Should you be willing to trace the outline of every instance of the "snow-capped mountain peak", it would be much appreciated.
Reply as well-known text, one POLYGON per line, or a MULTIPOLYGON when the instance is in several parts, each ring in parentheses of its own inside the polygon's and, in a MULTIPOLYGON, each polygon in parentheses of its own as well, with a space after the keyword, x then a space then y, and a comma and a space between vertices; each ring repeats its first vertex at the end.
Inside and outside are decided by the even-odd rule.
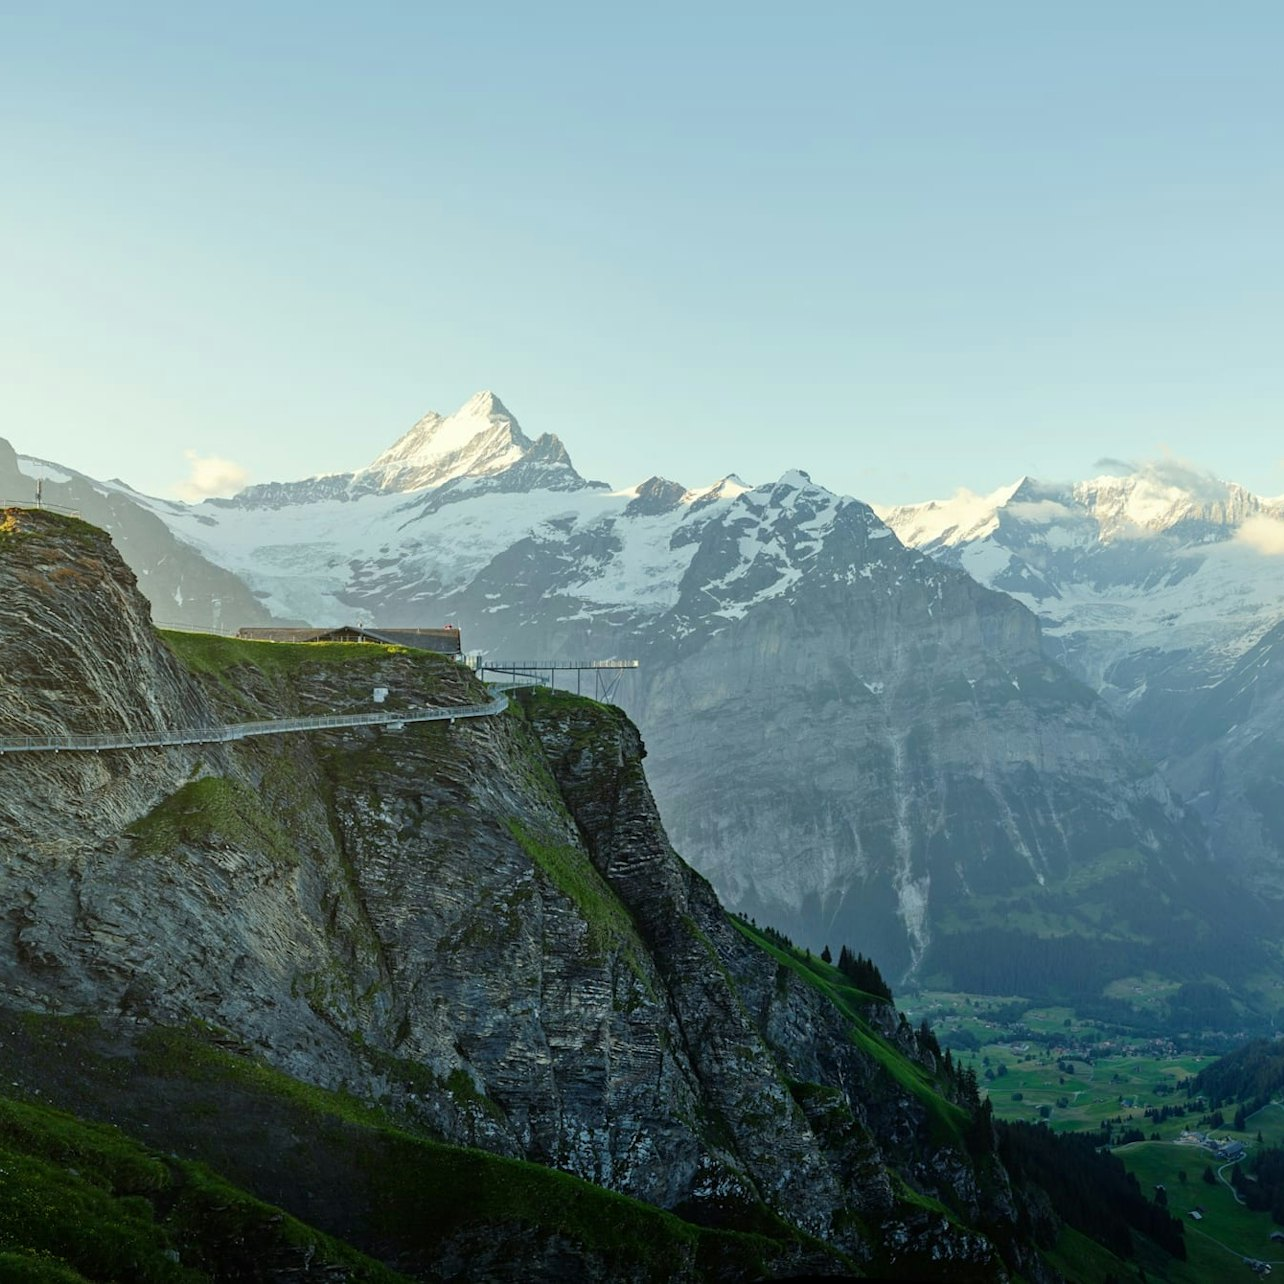
POLYGON ((385 491, 410 491, 436 486, 457 477, 494 475, 519 462, 534 445, 493 392, 481 391, 448 417, 429 411, 396 443, 355 475, 355 481, 385 491))
POLYGON ((1044 632, 1080 664, 1083 676, 1107 694, 1118 686, 1120 705, 1144 692, 1142 669, 1124 662, 1131 654, 1204 653, 1214 667, 1228 665, 1279 620, 1284 583, 1284 508, 1179 460, 1162 459, 1062 486, 1028 479, 983 497, 962 492, 953 499, 884 510, 880 513, 904 543, 964 569, 987 586, 1010 593, 1042 616, 1044 632))
POLYGON ((750 485, 746 483, 735 473, 730 473, 711 486, 688 490, 683 501, 694 505, 717 500, 733 500, 753 489, 750 485))
POLYGON ((1175 461, 1156 461, 1123 473, 1109 473, 1071 484, 1046 483, 1027 476, 984 495, 962 488, 951 498, 895 507, 875 506, 875 510, 906 544, 928 551, 968 545, 993 537, 999 529, 1031 531, 1035 528, 1062 527, 1062 540, 1074 530, 1074 542, 1108 543, 1145 536, 1168 535, 1182 542, 1203 543, 1211 536, 1226 538, 1246 520, 1260 513, 1279 517, 1284 511, 1277 502, 1262 500, 1242 487, 1175 461))
POLYGON ((875 512, 908 545, 925 549, 967 543, 991 534, 997 526, 999 511, 1018 496, 1030 490, 1031 479, 1024 476, 1016 481, 983 495, 962 487, 950 498, 900 506, 872 506, 875 512))
POLYGON ((1262 510, 1264 502, 1238 484, 1226 482, 1181 466, 1169 466, 1161 462, 1122 476, 1104 475, 1073 486, 1074 499, 1093 515, 1105 540, 1139 530, 1158 534, 1193 520, 1229 528, 1262 510))

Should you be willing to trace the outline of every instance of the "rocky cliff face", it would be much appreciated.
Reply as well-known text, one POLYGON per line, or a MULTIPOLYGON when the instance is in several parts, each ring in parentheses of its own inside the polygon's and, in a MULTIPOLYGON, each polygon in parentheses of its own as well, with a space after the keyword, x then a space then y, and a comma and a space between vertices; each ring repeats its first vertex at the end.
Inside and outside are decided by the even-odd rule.
POLYGON ((1276 712, 1284 694, 1274 653, 1284 621, 1284 506, 1169 460, 1127 475, 1058 486, 1027 478, 992 494, 910 506, 883 514, 904 541, 1017 597, 1040 615, 1049 652, 1100 693, 1207 824, 1220 866, 1277 903, 1284 894, 1284 853, 1278 801, 1284 781, 1284 748, 1276 712))
POLYGON ((966 577, 930 574, 892 541, 871 545, 859 529, 833 547, 833 570, 794 595, 773 600, 708 637, 695 634, 654 645, 631 705, 652 734, 654 781, 676 844, 691 852, 731 903, 812 942, 857 942, 895 972, 930 972, 969 934, 1009 920, 1019 901, 1053 930, 1095 935, 1089 906, 1110 898, 1103 885, 1117 875, 1106 854, 1127 849, 1143 885, 1166 870, 1165 881, 1201 864, 1200 840, 1154 773, 1098 700, 1043 657, 1033 619, 1007 598, 988 593, 966 577), (851 576, 852 564, 873 572, 851 576))
MULTIPOLYGON (((36 1012, 91 1014, 124 1031, 197 1021, 301 1080, 379 1100, 422 1133, 561 1169, 697 1220, 765 1229, 779 1241, 776 1270, 931 1261, 941 1278, 1003 1278, 996 1245, 1038 1271, 1016 1228, 1017 1207, 993 1163, 980 1178, 961 1141, 966 1116, 947 1101, 952 1082, 921 1066, 917 1090, 887 1072, 886 1062, 920 1054, 890 1010, 874 1004, 859 1029, 796 969, 773 959, 724 916, 709 886, 672 853, 646 785, 639 734, 620 712, 568 697, 533 695, 522 712, 471 722, 412 725, 402 734, 357 728, 212 748, 0 757, 0 843, 6 930, 0 933, 0 978, 7 1004, 36 1012)), ((472 703, 480 693, 468 672, 436 657, 371 646, 301 648, 172 635, 176 655, 149 630, 145 605, 105 537, 84 524, 46 514, 10 513, 0 540, 0 641, 14 661, 0 690, 0 727, 20 731, 197 723, 367 708, 374 685, 389 687, 391 705, 472 703)))
MULTIPOLYGON (((967 571, 904 547, 867 505, 832 494, 797 470, 757 488, 731 477, 700 491, 658 477, 614 494, 578 478, 558 442, 530 443, 498 401, 483 395, 451 417, 428 415, 383 461, 379 485, 322 479, 190 508, 156 503, 152 509, 195 549, 240 575, 281 615, 462 626, 466 645, 498 658, 631 656, 643 665, 617 692, 652 747, 652 777, 663 814, 680 847, 733 907, 766 918, 817 950, 826 942, 872 951, 893 974, 1006 991, 1012 979, 979 963, 1013 958, 1042 940, 1116 942, 1097 954, 1100 974, 1069 976, 1055 959, 1023 973, 1057 989, 1098 989, 1170 936, 1151 908, 1161 904, 1216 945, 1241 934, 1204 858, 1207 839, 1108 705, 1051 660, 1036 617, 1005 593, 986 592, 967 571), (1005 935, 1021 923, 1019 951, 1005 935)), ((1106 521, 1158 499, 1098 492, 1092 499, 1106 521)), ((1217 955, 1213 946, 1198 958, 1171 951, 1177 975, 1199 975, 1217 955)), ((1045 500, 1013 490, 1021 513, 1045 514, 1045 500)))
MULTIPOLYGON (((166 725, 205 725, 216 717, 208 701, 154 632, 132 575, 100 531, 84 523, 26 510, 7 510, 0 519, 0 632, 5 640, 0 692, 5 736, 151 730, 166 725)), ((68 850, 76 843, 112 839, 161 792, 177 786, 188 768, 183 755, 143 754, 117 757, 98 755, 7 756, 4 761, 6 787, 0 794, 0 826, 12 843, 41 841, 55 850, 68 850), (68 833, 62 833, 47 808, 68 821, 68 833)))
POLYGON ((239 577, 204 557, 191 543, 175 537, 154 508, 184 510, 188 506, 146 499, 121 483, 101 483, 71 469, 16 455, 9 442, 0 437, 0 502, 29 503, 34 498, 37 479, 42 483, 44 503, 77 513, 100 528, 110 531, 118 549, 137 576, 158 621, 181 626, 213 629, 271 623, 275 616, 239 577))

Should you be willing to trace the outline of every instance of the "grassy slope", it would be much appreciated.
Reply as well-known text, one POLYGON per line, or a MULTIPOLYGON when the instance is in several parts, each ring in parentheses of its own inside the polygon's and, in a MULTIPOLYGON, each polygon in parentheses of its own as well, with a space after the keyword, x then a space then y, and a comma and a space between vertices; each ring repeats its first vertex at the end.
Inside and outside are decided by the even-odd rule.
POLYGON ((544 873, 555 886, 576 905, 588 926, 588 943, 591 954, 598 957, 618 948, 637 974, 645 975, 639 958, 644 949, 628 911, 585 853, 578 848, 544 840, 516 819, 509 819, 508 828, 533 864, 544 873))
POLYGON ((354 1280, 391 1284, 403 1277, 236 1188, 197 1164, 166 1157, 142 1147, 112 1127, 90 1124, 49 1106, 0 1099, 0 1279, 123 1280, 180 1284, 229 1277, 251 1260, 287 1262, 308 1259, 346 1269, 354 1280))
POLYGON ((1221 1182, 1211 1186, 1200 1178, 1211 1157, 1198 1147, 1149 1141, 1118 1148, 1115 1152, 1139 1180, 1143 1193, 1152 1197, 1157 1183, 1165 1185, 1169 1211, 1183 1219, 1186 1229, 1187 1263, 1171 1263, 1167 1277, 1177 1284, 1199 1284, 1240 1274, 1250 1278, 1238 1260, 1246 1256, 1274 1262, 1277 1270, 1284 1266, 1284 1247, 1269 1242, 1269 1233, 1277 1228, 1266 1213, 1255 1213, 1237 1204, 1231 1190, 1221 1182), (1195 1224, 1188 1215, 1197 1206, 1203 1209, 1203 1219, 1195 1224), (1187 1182, 1180 1182, 1179 1171, 1187 1173, 1187 1182))
POLYGON ((157 805, 150 814, 135 822, 129 829, 140 855, 168 854, 181 844, 199 844, 222 840, 230 844, 256 848, 270 854, 283 866, 297 863, 298 855, 288 830, 264 805, 258 793, 239 781, 218 777, 205 777, 189 782, 157 805))
POLYGON ((747 938, 823 994, 848 1018, 852 1038, 856 1045, 876 1059, 899 1085, 920 1101, 927 1110, 936 1140, 960 1144, 961 1134, 968 1120, 965 1111, 942 1098, 932 1075, 924 1068, 909 1060, 870 1025, 864 1016, 867 1005, 881 1001, 853 986, 837 968, 794 948, 779 945, 763 933, 734 916, 731 921, 747 938))
MULTIPOLYGON (((485 698, 484 689, 467 670, 448 657, 431 652, 374 643, 284 643, 227 638, 209 634, 159 630, 158 634, 187 670, 202 681, 227 718, 234 721, 270 716, 304 716, 335 711, 300 693, 310 675, 324 673, 330 690, 338 690, 368 706, 371 677, 391 656, 413 665, 418 693, 431 699, 448 681, 453 685, 466 675, 478 701, 485 698)), ((388 708, 396 707, 398 694, 394 691, 388 708)))
POLYGON ((715 1264, 737 1277, 757 1275, 792 1242, 782 1225, 782 1239, 698 1227, 663 1211, 538 1165, 432 1141, 405 1129, 374 1105, 312 1087, 216 1044, 202 1031, 151 1030, 135 1044, 125 1044, 86 1020, 26 1017, 8 1021, 0 1045, 0 1070, 45 1085, 45 1093, 124 1120, 158 1146, 185 1156, 167 1159, 111 1130, 29 1103, 0 1104, 0 1167, 15 1153, 50 1194, 43 1204, 25 1187, 7 1187, 22 1196, 0 1205, 0 1252, 50 1252, 91 1279, 187 1280, 194 1277, 173 1271, 165 1250, 206 1234, 216 1240, 229 1217, 252 1228, 279 1224, 288 1243, 317 1243, 317 1252, 360 1267, 356 1279, 397 1279, 350 1248, 302 1224, 325 1225, 375 1253, 421 1269, 458 1247, 501 1255, 510 1244, 516 1273, 532 1248, 549 1241, 596 1260, 609 1271, 640 1270, 647 1279, 668 1280, 694 1263, 715 1264), (275 1210, 246 1193, 250 1188, 299 1216, 274 1223, 275 1210), (120 1264, 130 1252, 156 1274, 122 1272, 120 1264), (60 1206, 70 1211, 46 1227, 39 1208, 60 1206), (162 1216, 157 1214, 177 1190, 187 1193, 162 1216), (149 1211, 137 1199, 151 1202, 154 1192, 166 1192, 149 1211))
MULTIPOLYGON (((389 655, 411 653, 405 648, 374 643, 287 643, 227 638, 211 634, 180 631, 158 630, 160 636, 191 672, 221 677, 238 665, 248 664, 266 674, 294 674, 323 663, 348 663, 369 664, 389 655)), ((427 663, 453 663, 444 657, 426 651, 413 653, 418 657, 422 655, 427 663)))

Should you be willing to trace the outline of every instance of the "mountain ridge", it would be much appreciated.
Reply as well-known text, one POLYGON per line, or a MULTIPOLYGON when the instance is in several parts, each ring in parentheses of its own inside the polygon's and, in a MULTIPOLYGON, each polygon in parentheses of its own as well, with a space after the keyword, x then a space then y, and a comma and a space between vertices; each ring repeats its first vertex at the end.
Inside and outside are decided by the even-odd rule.
MULTIPOLYGON (((482 728, 425 723, 399 734, 351 728, 230 745, 110 754, 4 755, 0 833, 15 930, 0 939, 6 1005, 41 1018, 80 1017, 59 1039, 99 1058, 115 1039, 113 1093, 138 1066, 158 1080, 231 1074, 238 1104, 280 1079, 229 1064, 226 1049, 253 1053, 297 1081, 378 1104, 418 1135, 554 1167, 700 1223, 753 1232, 770 1274, 883 1266, 965 1280, 1006 1279, 1009 1267, 1049 1280, 1020 1225, 1035 1216, 992 1161, 993 1134, 964 1138, 975 1095, 887 1005, 848 993, 849 1012, 827 997, 840 978, 794 953, 776 957, 726 917, 708 883, 677 857, 663 832, 642 769, 643 743, 622 711, 563 694, 536 692, 482 728)), ((223 711, 291 713, 368 705, 374 684, 388 688, 387 704, 467 702, 478 684, 462 665, 393 647, 239 642, 194 634, 155 635, 131 575, 101 532, 75 519, 26 510, 8 513, 0 539, 0 635, 21 679, 0 687, 0 717, 78 721, 96 716, 174 721, 223 711), (53 632, 66 644, 42 662, 41 643, 53 632)), ((491 1237, 512 1261, 537 1253, 526 1228, 496 1225, 491 1237)), ((718 1253, 734 1254, 737 1241, 709 1237, 713 1261, 679 1260, 683 1278, 719 1277, 718 1253)), ((133 1102, 130 1116, 191 1141, 204 1115, 176 1134, 173 1112, 150 1115, 133 1102)), ((553 1278, 567 1250, 540 1266, 537 1278, 553 1278)), ((310 1193, 285 1190, 288 1205, 312 1207, 310 1193)))
POLYGON ((1263 648, 1284 621, 1284 503, 1163 461, 1128 478, 1104 478, 1062 487, 1026 482, 1026 496, 1002 488, 989 495, 885 510, 884 517, 906 542, 1017 598, 1039 614, 1049 651, 1108 701, 1207 822, 1223 865, 1275 900, 1284 899, 1284 810, 1275 800, 1284 786, 1284 738, 1274 711, 1284 698, 1282 681, 1263 648), (1245 666, 1256 665, 1257 698, 1243 719, 1228 714, 1240 707, 1245 666), (1179 713, 1196 700, 1197 712, 1179 713))
POLYGON ((203 501, 215 508, 270 509, 329 501, 350 502, 368 495, 407 495, 440 488, 468 479, 494 479, 506 475, 519 486, 538 484, 567 490, 603 484, 585 481, 575 470, 563 443, 555 435, 546 433, 532 441, 523 431, 514 416, 492 392, 482 390, 449 416, 429 410, 404 434, 368 464, 353 471, 320 475, 290 482, 269 482, 248 486, 230 497, 203 501))
MULTIPOLYGON (((1001 584, 983 588, 967 564, 968 544, 956 565, 904 546, 870 506, 825 490, 800 469, 753 488, 731 479, 695 491, 657 476, 621 492, 527 472, 535 446, 521 460, 481 476, 457 476, 413 491, 305 498, 280 507, 153 505, 174 535, 241 578, 273 614, 321 623, 458 623, 469 646, 496 656, 627 656, 644 662, 619 695, 647 736, 660 806, 676 840, 736 908, 759 914, 815 948, 836 936, 863 941, 896 975, 946 973, 965 957, 968 933, 989 931, 996 916, 1017 913, 1034 931, 1094 940, 1111 931, 1132 945, 1111 955, 1123 967, 1151 935, 1152 927, 1107 890, 1126 877, 1226 932, 1225 900, 1203 875, 1207 838, 1105 703, 1061 668, 1063 640, 1001 584)), ((1045 502, 1029 480, 1007 492, 1026 508, 1045 502)))

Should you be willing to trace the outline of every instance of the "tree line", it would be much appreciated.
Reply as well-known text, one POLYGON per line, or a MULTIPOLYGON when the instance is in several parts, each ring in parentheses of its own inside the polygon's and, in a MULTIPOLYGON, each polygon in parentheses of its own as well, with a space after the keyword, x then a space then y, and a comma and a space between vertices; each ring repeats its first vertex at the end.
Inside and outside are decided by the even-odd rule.
POLYGON ((1201 1070, 1187 1085, 1188 1095, 1205 1095, 1211 1110, 1232 1102, 1242 1102, 1244 1113, 1252 1114, 1284 1091, 1284 1041, 1259 1039, 1249 1042, 1201 1070))
POLYGON ((1135 1255, 1134 1232, 1147 1236, 1173 1257, 1186 1260, 1183 1223, 1144 1195, 1135 1176, 1128 1173, 1122 1161, 1101 1147, 1109 1141, 1097 1133, 1054 1133, 1044 1125, 998 1121, 998 1155, 1014 1184, 1035 1183, 1046 1191, 1059 1218, 1126 1259, 1135 1255))

